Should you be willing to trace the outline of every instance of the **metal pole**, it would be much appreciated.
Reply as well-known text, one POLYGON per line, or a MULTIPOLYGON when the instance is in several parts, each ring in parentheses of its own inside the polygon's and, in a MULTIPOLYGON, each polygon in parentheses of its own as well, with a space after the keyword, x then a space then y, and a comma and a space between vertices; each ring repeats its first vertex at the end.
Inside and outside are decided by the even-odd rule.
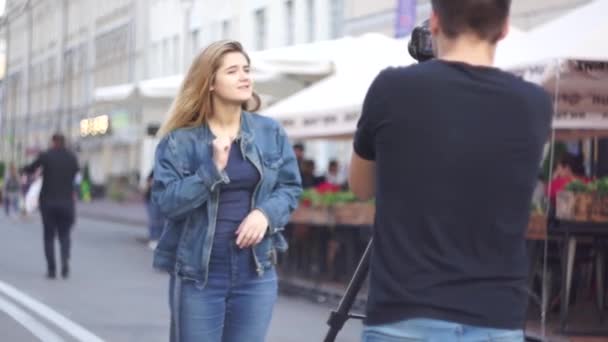
MULTIPOLYGON (((8 83, 10 87, 10 92, 12 108, 12 113, 10 114, 11 120, 9 124, 10 126, 9 140, 10 146, 10 160, 15 162, 15 137, 17 114, 18 85, 19 86, 18 78, 12 79, 12 77, 8 77, 6 78, 11 80, 8 83)), ((8 22, 7 28, 9 39, 8 41, 10 42, 10 20, 8 22)), ((9 49, 7 49, 7 65, 11 66, 8 62, 10 56, 9 49)), ((7 77, 9 71, 7 68, 6 73, 7 77)), ((11 13, 7 13, 9 16, 10 19, 10 14, 11 13)))
POLYGON ((61 28, 61 42, 59 46, 58 58, 59 64, 59 78, 57 116, 57 120, 55 126, 55 131, 60 131, 62 128, 63 115, 64 107, 64 99, 66 86, 65 77, 65 67, 64 54, 67 43, 68 32, 68 0, 62 0, 61 5, 61 22, 60 20, 61 28))
POLYGON ((183 38, 182 55, 182 59, 183 63, 182 70, 184 74, 188 69, 190 62, 190 50, 191 52, 190 43, 190 21, 193 4, 193 0, 182 0, 183 12, 183 21, 182 34, 183 38))
POLYGON ((2 93, 2 122, 1 128, 2 130, 2 137, 0 138, 2 159, 7 158, 10 153, 7 153, 6 149, 7 145, 7 141, 10 137, 8 128, 9 124, 8 116, 9 114, 9 91, 11 84, 10 79, 9 64, 10 48, 9 50, 10 40, 10 26, 8 12, 2 17, 2 26, 4 27, 5 41, 5 74, 3 82, 2 93))
POLYGON ((128 34, 128 40, 129 44, 128 53, 128 83, 136 83, 135 74, 135 60, 137 52, 136 46, 137 12, 137 0, 132 0, 131 5, 131 20, 129 25, 128 34))
POLYGON ((72 142, 72 138, 73 116, 73 101, 72 97, 73 93, 74 69, 74 62, 75 50, 71 48, 66 56, 65 72, 66 82, 66 104, 67 126, 64 132, 63 132, 67 139, 69 144, 72 142))
POLYGON ((32 5, 30 1, 27 1, 25 11, 27 11, 26 16, 28 30, 27 37, 27 58, 25 78, 26 85, 25 88, 27 92, 26 96, 25 123, 25 133, 23 137, 23 144, 26 152, 29 146, 31 130, 31 124, 32 108, 31 104, 32 100, 32 64, 32 51, 33 29, 33 20, 32 5))

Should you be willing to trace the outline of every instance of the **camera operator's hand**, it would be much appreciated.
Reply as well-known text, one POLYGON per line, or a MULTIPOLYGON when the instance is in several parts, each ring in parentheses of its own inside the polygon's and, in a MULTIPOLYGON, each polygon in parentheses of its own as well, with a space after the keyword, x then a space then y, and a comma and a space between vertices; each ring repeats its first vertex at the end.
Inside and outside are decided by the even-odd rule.
POLYGON ((227 137, 218 137, 213 142, 213 160, 219 172, 225 169, 228 162, 232 140, 227 137))
POLYGON ((236 244, 241 248, 247 248, 256 245, 261 242, 265 235, 269 225, 268 219, 266 217, 261 211, 256 209, 250 212, 240 225, 236 232, 237 237, 236 244))

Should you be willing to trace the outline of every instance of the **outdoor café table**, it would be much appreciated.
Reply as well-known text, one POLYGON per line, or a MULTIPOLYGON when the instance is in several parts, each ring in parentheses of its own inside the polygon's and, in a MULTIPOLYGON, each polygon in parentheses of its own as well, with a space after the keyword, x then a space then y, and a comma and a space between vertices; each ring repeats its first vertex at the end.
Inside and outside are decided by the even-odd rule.
MULTIPOLYGON (((552 237, 561 237, 563 242, 562 257, 562 281, 561 314, 561 330, 565 332, 569 308, 569 301, 571 289, 572 277, 574 262, 576 254, 577 244, 581 239, 590 238, 597 239, 608 238, 608 223, 582 222, 560 220, 558 224, 549 228, 549 235, 552 237)), ((599 249, 596 257, 597 277, 598 283, 597 301, 601 319, 604 303, 604 292, 605 290, 603 282, 604 278, 603 270, 605 257, 605 250, 599 249)))

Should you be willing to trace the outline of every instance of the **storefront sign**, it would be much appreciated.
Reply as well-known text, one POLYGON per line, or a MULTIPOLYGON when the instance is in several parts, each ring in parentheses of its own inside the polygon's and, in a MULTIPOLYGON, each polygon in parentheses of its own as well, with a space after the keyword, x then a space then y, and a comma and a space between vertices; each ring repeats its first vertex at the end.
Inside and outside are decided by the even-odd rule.
POLYGON ((395 34, 396 38, 399 38, 407 36, 411 33, 415 25, 416 17, 416 0, 398 0, 396 17, 395 24, 395 34))
POLYGON ((103 115, 95 117, 84 119, 80 121, 80 133, 81 137, 104 135, 108 134, 110 129, 110 120, 108 115, 103 115))

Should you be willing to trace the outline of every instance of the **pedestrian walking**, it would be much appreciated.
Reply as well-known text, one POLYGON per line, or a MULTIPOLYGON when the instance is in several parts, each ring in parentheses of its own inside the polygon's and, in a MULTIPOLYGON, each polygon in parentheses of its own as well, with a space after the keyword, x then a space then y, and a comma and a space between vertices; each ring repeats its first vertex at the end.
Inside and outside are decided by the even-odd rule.
POLYGON ((65 136, 56 133, 52 138, 52 148, 40 154, 34 162, 22 170, 30 175, 40 168, 42 169, 43 184, 40 192, 39 205, 43 223, 44 234, 44 248, 47 264, 47 277, 53 280, 56 276, 56 267, 54 247, 56 236, 59 240, 61 254, 61 273, 63 278, 67 278, 69 274, 70 247, 71 243, 70 238, 71 229, 75 220, 75 200, 73 183, 78 170, 78 164, 76 156, 65 147, 65 136))
POLYGON ((5 215, 9 218, 14 212, 14 215, 18 215, 19 211, 19 205, 21 189, 20 178, 17 172, 17 170, 14 164, 10 164, 8 171, 3 184, 2 198, 4 203, 5 215))
POLYGON ((250 112, 259 109, 259 98, 253 91, 249 58, 239 42, 221 41, 212 44, 196 57, 173 104, 169 118, 159 133, 165 136, 157 146, 152 197, 169 221, 155 251, 154 266, 170 273, 170 302, 172 311, 171 340, 182 342, 206 341, 211 342, 263 342, 269 326, 278 288, 275 268, 277 253, 286 249, 287 244, 281 233, 297 203, 302 190, 297 160, 285 132, 275 120, 250 112))

